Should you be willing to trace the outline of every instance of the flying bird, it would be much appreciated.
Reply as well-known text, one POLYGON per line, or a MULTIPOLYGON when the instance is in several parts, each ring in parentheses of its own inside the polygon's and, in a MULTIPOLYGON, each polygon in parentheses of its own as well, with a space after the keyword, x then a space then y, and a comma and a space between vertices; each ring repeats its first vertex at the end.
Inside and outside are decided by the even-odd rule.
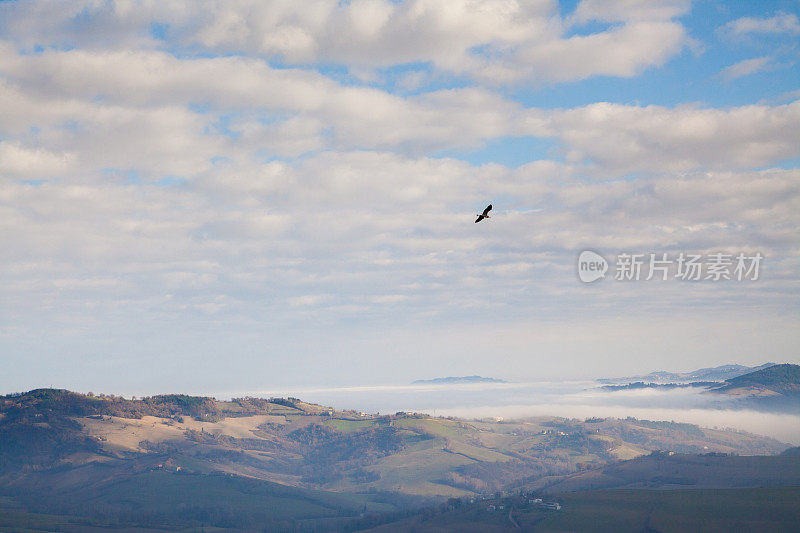
POLYGON ((484 210, 482 214, 478 214, 475 223, 477 223, 481 221, 485 218, 491 218, 488 214, 490 210, 491 212, 492 206, 490 203, 484 210))

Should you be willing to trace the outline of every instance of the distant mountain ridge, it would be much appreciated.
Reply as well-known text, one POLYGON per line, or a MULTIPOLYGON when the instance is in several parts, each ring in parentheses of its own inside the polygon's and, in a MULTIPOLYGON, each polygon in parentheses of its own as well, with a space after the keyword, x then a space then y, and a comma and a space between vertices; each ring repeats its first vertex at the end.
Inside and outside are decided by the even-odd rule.
POLYGON ((647 383, 658 383, 662 384, 671 383, 683 383, 701 381, 715 381, 722 382, 736 377, 755 372, 774 366, 776 363, 767 363, 752 367, 736 364, 730 364, 713 367, 703 368, 689 372, 678 372, 656 371, 645 375, 614 378, 609 378, 597 379, 598 382, 611 384, 623 382, 635 382, 639 381, 647 383))
POLYGON ((772 366, 750 373, 726 380, 726 385, 713 391, 717 392, 753 391, 768 392, 791 397, 800 397, 800 365, 786 363, 772 366))
POLYGON ((659 383, 647 383, 640 381, 626 384, 605 385, 599 388, 605 391, 612 391, 610 392, 625 390, 647 389, 668 390, 687 388, 709 388, 719 386, 719 382, 711 381, 713 382, 704 381, 700 382, 680 383, 667 383, 663 384, 659 383))
MULTIPOLYGON (((640 389, 670 390, 680 388, 705 388, 704 393, 717 394, 735 408, 748 408, 769 411, 800 413, 800 365, 787 363, 779 364, 760 365, 755 371, 729 378, 724 381, 701 381, 660 383, 637 381, 624 384, 613 384, 603 385, 600 390, 611 392, 640 389)), ((731 367, 740 365, 725 365, 731 367)), ((714 375, 713 372, 704 375, 714 375)), ((666 373, 652 373, 651 375, 666 373)))
POLYGON ((414 384, 459 384, 482 383, 508 383, 508 381, 500 379, 479 376, 474 374, 473 376, 451 377, 446 377, 423 380, 417 380, 411 383, 414 384))

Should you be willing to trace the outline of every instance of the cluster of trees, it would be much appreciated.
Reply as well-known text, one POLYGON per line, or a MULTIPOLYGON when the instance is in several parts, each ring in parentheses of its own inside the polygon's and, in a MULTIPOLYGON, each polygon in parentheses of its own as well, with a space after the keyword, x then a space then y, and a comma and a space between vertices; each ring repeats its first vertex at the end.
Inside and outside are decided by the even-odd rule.
POLYGON ((301 452, 307 461, 314 463, 323 463, 355 460, 368 461, 396 453, 404 448, 404 440, 397 428, 389 426, 375 426, 351 433, 341 433, 330 427, 318 424, 311 424, 287 434, 289 438, 303 445, 301 452))
POLYGON ((246 416, 272 413, 275 405, 300 409, 301 400, 294 398, 237 398, 229 402, 220 402, 213 398, 180 394, 171 394, 129 399, 120 396, 88 393, 86 395, 59 389, 38 389, 25 393, 16 393, 0 397, 0 413, 32 413, 51 412, 73 417, 81 417, 95 415, 105 415, 132 418, 140 418, 144 416, 155 416, 169 418, 188 416, 204 421, 214 422, 226 417, 246 416))
POLYGON ((25 417, 0 417, 0 474, 14 471, 19 473, 51 466, 56 464, 63 458, 78 451, 101 451, 99 442, 83 434, 80 424, 65 417, 51 414, 44 414, 40 417, 33 416, 32 420, 25 417))
POLYGON ((659 421, 641 420, 629 417, 625 421, 634 423, 638 426, 653 429, 664 429, 672 431, 680 431, 689 436, 698 437, 704 437, 705 435, 701 428, 696 425, 671 421, 659 421))
POLYGON ((29 414, 43 414, 48 413, 71 417, 82 417, 96 415, 105 415, 129 418, 140 418, 144 416, 155 416, 173 418, 181 416, 191 416, 202 420, 215 421, 226 415, 213 398, 188 396, 179 394, 152 396, 136 400, 110 395, 85 395, 58 389, 37 389, 24 394, 11 395, 0 398, 0 412, 13 416, 29 414))
MULTIPOLYGON (((575 467, 566 453, 555 453, 550 455, 535 457, 529 457, 524 460, 516 461, 492 462, 483 462, 466 465, 459 468, 457 474, 467 479, 483 480, 488 490, 478 491, 483 493, 501 490, 510 486, 520 486, 530 481, 546 476, 567 474, 575 471, 575 467)), ((463 484, 460 488, 467 488, 463 484)))
MULTIPOLYGON (((59 389, 38 389, 25 393, 16 393, 0 397, 0 472, 29 470, 55 465, 63 458, 78 451, 87 451, 103 453, 99 442, 83 433, 81 425, 72 419, 78 417, 91 417, 114 416, 128 418, 141 418, 147 415, 182 420, 184 416, 190 416, 199 420, 213 422, 228 416, 269 412, 270 405, 278 400, 241 399, 231 408, 211 398, 176 394, 147 397, 135 400, 112 395, 81 394, 59 389)), ((264 443, 258 439, 248 439, 247 443, 227 443, 246 448, 264 443)), ((286 400, 283 404, 295 402, 286 400)))
POLYGON ((351 433, 341 433, 327 426, 316 424, 311 424, 288 434, 289 438, 300 445, 300 452, 303 458, 299 467, 305 481, 321 484, 331 483, 343 478, 346 473, 361 482, 369 482, 379 479, 379 474, 364 470, 363 467, 376 462, 379 458, 399 452, 405 445, 399 429, 389 426, 378 426, 351 433))
POLYGON ((83 434, 81 425, 69 417, 97 411, 90 400, 78 394, 74 405, 61 403, 60 399, 70 394, 65 391, 39 390, 31 393, 10 395, 0 398, 0 473, 13 471, 22 472, 38 469, 56 464, 59 460, 77 451, 96 451, 100 449, 99 443, 83 434))
POLYGON ((489 487, 487 483, 481 479, 473 477, 455 472, 448 472, 445 476, 443 482, 448 485, 478 493, 484 493, 488 491, 489 487))

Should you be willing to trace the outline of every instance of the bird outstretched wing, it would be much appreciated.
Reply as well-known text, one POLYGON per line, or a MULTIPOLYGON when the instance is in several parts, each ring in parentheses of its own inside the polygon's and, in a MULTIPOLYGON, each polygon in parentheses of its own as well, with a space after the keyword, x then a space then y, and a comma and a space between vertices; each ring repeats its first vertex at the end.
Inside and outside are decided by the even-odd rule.
POLYGON ((490 203, 484 210, 482 214, 485 217, 488 213, 488 212, 492 210, 492 206, 490 203))
POLYGON ((484 219, 485 217, 482 215, 478 215, 477 220, 476 218, 475 223, 477 223, 484 219))

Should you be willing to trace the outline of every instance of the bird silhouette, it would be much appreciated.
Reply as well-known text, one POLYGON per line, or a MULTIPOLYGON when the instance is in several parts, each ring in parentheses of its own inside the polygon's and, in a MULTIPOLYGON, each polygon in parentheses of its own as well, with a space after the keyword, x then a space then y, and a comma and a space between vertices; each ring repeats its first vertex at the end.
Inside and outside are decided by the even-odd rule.
POLYGON ((492 209, 492 205, 490 203, 484 210, 482 214, 478 214, 475 223, 477 223, 481 221, 485 218, 491 218, 488 214, 491 209, 492 209))

